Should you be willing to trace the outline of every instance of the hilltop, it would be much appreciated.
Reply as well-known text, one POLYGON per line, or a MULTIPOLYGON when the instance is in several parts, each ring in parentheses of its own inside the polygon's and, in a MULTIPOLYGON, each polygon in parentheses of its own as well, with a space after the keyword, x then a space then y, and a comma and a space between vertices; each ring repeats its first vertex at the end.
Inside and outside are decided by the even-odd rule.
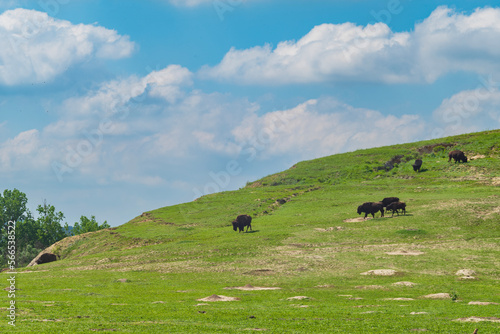
POLYGON ((127 332, 168 330, 172 332, 209 332, 232 333, 245 330, 266 329, 274 333, 348 332, 355 333, 399 333, 422 329, 442 333, 471 332, 480 326, 480 333, 496 333, 499 328, 495 304, 480 306, 468 302, 500 303, 499 269, 500 247, 500 129, 407 144, 361 150, 298 163, 287 170, 249 183, 241 189, 203 196, 192 202, 149 211, 118 227, 64 240, 50 247, 62 260, 30 268, 32 274, 23 276, 21 299, 25 304, 24 317, 29 320, 32 329, 54 329, 63 330, 109 328, 127 332), (407 214, 363 220, 356 212, 357 205, 367 201, 379 201, 388 196, 396 196, 407 203, 407 214), (239 214, 251 214, 253 231, 239 234, 232 230, 231 221, 239 214), (448 151, 461 149, 470 158, 468 163, 448 162, 448 151), (423 159, 421 172, 414 172, 411 165, 417 156, 423 159), (481 323, 451 321, 473 316, 485 318, 481 323), (32 300, 51 300, 54 307, 43 307, 32 300), (230 302, 211 302, 223 299, 225 293, 238 299, 230 302), (252 291, 251 287, 274 287, 272 291, 252 291), (435 300, 425 295, 441 293, 441 299, 435 300), (60 319, 56 321, 37 324, 44 319, 60 319), (209 296, 208 303, 197 300, 209 296), (245 286, 249 289, 224 289, 245 286))

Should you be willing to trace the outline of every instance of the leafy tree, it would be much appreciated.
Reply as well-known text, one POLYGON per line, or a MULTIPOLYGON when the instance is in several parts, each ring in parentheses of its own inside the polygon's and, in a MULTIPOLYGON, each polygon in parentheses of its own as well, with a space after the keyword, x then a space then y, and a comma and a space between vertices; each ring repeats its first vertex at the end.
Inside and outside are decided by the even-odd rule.
POLYGON ((43 248, 43 244, 38 240, 38 232, 40 228, 39 220, 35 220, 30 212, 28 210, 27 216, 24 220, 20 220, 16 222, 16 243, 19 245, 31 245, 36 248, 39 249, 43 248))
POLYGON ((38 227, 37 234, 37 239, 45 248, 56 242, 66 237, 66 233, 61 225, 61 223, 64 218, 64 214, 61 212, 56 212, 54 206, 47 204, 44 200, 44 204, 38 206, 37 210, 40 216, 38 217, 37 222, 38 227))
POLYGON ((25 194, 16 189, 12 190, 5 189, 3 193, 3 197, 0 193, 0 229, 1 227, 0 236, 0 247, 4 248, 7 236, 7 226, 9 221, 13 221, 16 222, 20 220, 25 219, 28 212, 26 206, 27 202, 27 198, 25 194))
MULTIPOLYGON (((73 228, 70 232, 71 235, 78 235, 83 233, 92 232, 107 228, 110 228, 110 225, 105 220, 100 226, 99 224, 96 220, 95 216, 91 216, 91 218, 90 219, 85 216, 81 216, 80 218, 80 222, 75 222, 73 228)), ((68 232, 69 231, 69 227, 66 223, 65 228, 68 232)))
POLYGON ((26 206, 27 202, 27 196, 23 193, 17 189, 11 190, 6 189, 3 193, 3 197, 0 193, 0 221, 2 225, 1 227, 5 227, 9 221, 16 221, 21 220, 26 217, 27 210, 26 206))

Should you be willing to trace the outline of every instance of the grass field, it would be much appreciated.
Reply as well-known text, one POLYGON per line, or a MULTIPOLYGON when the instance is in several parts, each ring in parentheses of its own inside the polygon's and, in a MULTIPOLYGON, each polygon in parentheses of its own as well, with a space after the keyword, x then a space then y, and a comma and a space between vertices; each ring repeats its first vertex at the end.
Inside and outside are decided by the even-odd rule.
MULTIPOLYGON (((16 327, 9 325, 7 316, 0 324, 0 331, 54 333, 104 332, 195 333, 245 333, 263 331, 275 333, 411 333, 423 331, 434 333, 500 333, 500 131, 496 130, 429 141, 357 151, 299 163, 288 170, 249 183, 243 189, 204 196, 193 202, 159 209, 144 214, 119 227, 63 240, 50 249, 62 257, 60 261, 19 270, 16 275, 16 327), (407 214, 364 219, 356 213, 357 206, 366 201, 379 201, 388 196, 396 196, 407 203, 407 214), (253 231, 238 233, 232 230, 231 221, 239 214, 252 214, 253 231), (447 151, 462 149, 470 159, 466 164, 448 162, 447 151), (424 159, 421 173, 414 172, 411 165, 416 157, 424 159), (214 300, 219 296, 236 297, 234 301, 198 301, 210 295, 214 300), (382 166, 397 155, 403 155, 390 171, 382 166), (387 276, 374 275, 371 270, 386 269, 387 276), (271 287, 280 289, 261 290, 254 287, 271 287), (246 289, 227 289, 248 285, 246 289)), ((0 298, 0 306, 7 315, 10 300, 7 290, 0 298)), ((0 275, 6 287, 12 274, 5 272, 0 275)))

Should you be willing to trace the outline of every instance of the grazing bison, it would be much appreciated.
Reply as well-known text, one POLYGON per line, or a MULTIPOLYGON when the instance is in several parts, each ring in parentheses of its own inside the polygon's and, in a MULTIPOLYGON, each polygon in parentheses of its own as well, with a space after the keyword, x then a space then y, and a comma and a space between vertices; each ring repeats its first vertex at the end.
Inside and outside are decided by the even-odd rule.
POLYGON ((465 163, 467 162, 467 158, 463 152, 459 150, 455 150, 449 153, 449 162, 450 162, 452 158, 455 162, 461 162, 465 163))
POLYGON ((397 197, 386 197, 388 198, 384 198, 381 203, 382 203, 384 208, 388 206, 390 203, 394 202, 398 202, 399 200, 399 198, 397 197))
POLYGON ((358 207, 357 211, 359 215, 363 212, 365 213, 365 217, 363 218, 366 218, 368 214, 372 214, 373 218, 374 218, 375 213, 379 211, 381 212, 381 217, 384 217, 384 214, 383 203, 379 202, 366 202, 359 206, 358 207))
POLYGON ((245 232, 247 232, 249 228, 252 230, 251 223, 252 218, 248 215, 240 215, 232 222, 233 228, 234 232, 235 231, 239 230, 239 232, 243 231, 246 226, 247 228, 245 232))
POLYGON ((415 172, 419 172, 422 165, 422 160, 420 159, 416 159, 413 165, 412 164, 413 169, 415 172))
POLYGON ((399 202, 393 202, 388 205, 386 209, 388 211, 392 211, 392 216, 393 216, 395 212, 399 215, 399 214, 398 210, 402 210, 405 216, 406 212, 406 206, 405 202, 401 202, 397 201, 399 202))

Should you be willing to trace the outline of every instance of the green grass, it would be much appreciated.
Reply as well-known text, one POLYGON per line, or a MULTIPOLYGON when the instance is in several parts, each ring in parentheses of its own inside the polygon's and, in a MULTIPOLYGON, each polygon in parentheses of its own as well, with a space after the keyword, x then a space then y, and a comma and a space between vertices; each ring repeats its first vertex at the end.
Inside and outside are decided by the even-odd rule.
MULTIPOLYGON (((17 327, 8 326, 6 318, 0 325, 0 331, 56 333, 73 333, 112 330, 125 333, 248 333, 262 328, 272 333, 410 333, 424 329, 432 333, 471 333, 478 327, 480 333, 500 333, 500 322, 458 322, 452 320, 473 317, 500 317, 499 305, 467 305, 471 301, 500 302, 500 192, 500 158, 499 153, 500 131, 490 131, 423 142, 357 151, 299 163, 289 170, 249 183, 243 189, 204 196, 193 202, 154 210, 134 219, 120 227, 89 234, 77 240, 67 239, 58 247, 63 260, 31 268, 16 275, 17 327), (387 196, 397 196, 407 203, 407 214, 353 222, 345 221, 358 217, 356 207, 366 201, 378 201, 387 196), (447 153, 438 147, 427 153, 419 153, 420 147, 449 142, 465 151, 467 156, 485 155, 466 164, 448 163, 447 153), (252 233, 237 233, 232 230, 231 222, 239 213, 253 215, 252 233), (237 297, 240 301, 203 303, 197 300, 214 294, 237 297), (268 291, 243 291, 223 288, 247 285, 282 288, 268 291), (360 274, 373 269, 394 269, 396 276, 366 276, 360 274), (402 162, 389 171, 378 168, 396 155, 404 155, 402 162), (454 274, 461 269, 471 269, 476 272, 474 280, 463 280, 454 274), (416 174, 410 166, 417 155, 423 158, 422 172, 416 174), (451 299, 433 300, 421 297, 433 293, 450 293, 451 299), (415 256, 386 254, 397 250, 422 252, 415 256), (393 282, 410 281, 417 284, 413 287, 393 286, 393 282), (303 300, 287 300, 295 296, 308 296, 303 300), (401 302, 387 298, 413 298, 401 302)), ((5 291, 0 300, 5 312, 10 299, 5 291)))

